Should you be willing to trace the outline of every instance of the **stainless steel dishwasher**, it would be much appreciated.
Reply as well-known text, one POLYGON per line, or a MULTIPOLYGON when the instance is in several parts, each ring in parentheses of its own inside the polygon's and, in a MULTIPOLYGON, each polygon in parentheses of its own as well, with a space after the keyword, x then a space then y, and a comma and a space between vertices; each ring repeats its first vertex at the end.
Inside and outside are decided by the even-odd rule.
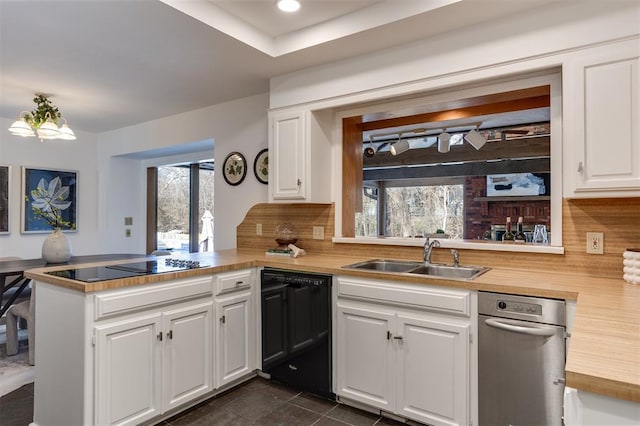
POLYGON ((565 357, 565 302, 561 300, 519 296, 484 292, 480 292, 478 299, 479 322, 478 327, 479 352, 478 356, 479 416, 479 426, 543 426, 562 425, 565 357))

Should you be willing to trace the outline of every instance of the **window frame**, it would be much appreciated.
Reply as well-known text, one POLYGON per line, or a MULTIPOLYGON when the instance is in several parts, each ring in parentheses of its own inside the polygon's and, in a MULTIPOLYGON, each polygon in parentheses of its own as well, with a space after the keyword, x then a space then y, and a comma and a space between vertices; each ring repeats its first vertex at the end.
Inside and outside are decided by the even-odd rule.
POLYGON ((358 138, 348 124, 356 122, 364 115, 376 113, 380 111, 406 110, 419 105, 436 105, 476 96, 485 96, 510 91, 546 85, 550 86, 551 158, 551 221, 554 227, 549 245, 511 245, 471 240, 441 240, 442 247, 466 249, 564 254, 562 243, 562 85, 561 72, 556 69, 552 69, 533 75, 521 75, 416 94, 410 98, 402 97, 370 102, 362 105, 345 106, 335 112, 335 134, 340 140, 343 173, 336 189, 337 210, 334 243, 369 244, 416 246, 425 243, 419 238, 366 237, 344 236, 345 215, 349 215, 344 204, 350 202, 356 190, 361 191, 362 182, 357 182, 357 175, 354 171, 362 168, 362 146, 352 149, 345 149, 345 144, 354 143, 358 138))

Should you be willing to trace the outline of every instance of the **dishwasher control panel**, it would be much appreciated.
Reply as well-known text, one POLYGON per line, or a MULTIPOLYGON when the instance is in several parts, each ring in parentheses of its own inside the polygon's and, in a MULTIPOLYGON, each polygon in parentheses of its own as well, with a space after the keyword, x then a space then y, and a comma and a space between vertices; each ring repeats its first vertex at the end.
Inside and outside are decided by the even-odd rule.
POLYGON ((480 291, 478 294, 478 313, 481 315, 511 319, 517 319, 534 322, 557 325, 565 325, 566 321, 565 314, 565 300, 508 294, 480 291))
POLYGON ((533 315, 542 315, 542 306, 538 304, 507 300, 497 300, 497 311, 506 312, 510 312, 533 315))

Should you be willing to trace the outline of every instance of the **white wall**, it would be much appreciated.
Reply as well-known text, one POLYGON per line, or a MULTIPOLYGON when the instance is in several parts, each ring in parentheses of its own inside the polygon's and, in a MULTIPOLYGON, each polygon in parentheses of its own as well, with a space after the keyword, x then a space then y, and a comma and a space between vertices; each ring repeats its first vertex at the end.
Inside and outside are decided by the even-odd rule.
POLYGON ((98 166, 96 155, 96 135, 76 130, 77 139, 73 141, 64 141, 58 140, 41 142, 37 137, 23 138, 11 135, 7 130, 15 119, 0 118, 0 165, 11 165, 10 177, 9 212, 9 235, 0 235, 0 256, 17 256, 25 258, 37 258, 41 256, 42 243, 48 234, 21 234, 22 195, 21 166, 50 169, 78 170, 78 211, 77 232, 67 234, 71 242, 74 254, 96 254, 99 235, 97 222, 98 212, 98 198, 97 194, 98 166))
MULTIPOLYGON (((236 244, 236 228, 252 205, 267 201, 267 186, 259 183, 253 174, 253 160, 260 150, 267 147, 267 120, 268 94, 261 94, 105 133, 98 135, 98 156, 100 160, 99 192, 101 208, 99 221, 103 244, 110 251, 145 252, 145 222, 146 166, 159 160, 138 160, 125 157, 129 154, 189 144, 213 138, 215 147, 211 155, 216 162, 214 195, 215 205, 214 217, 215 249, 235 248, 236 244), (249 170, 244 181, 239 186, 230 186, 223 179, 220 167, 226 156, 232 151, 238 151, 245 156, 249 170), (124 237, 125 227, 123 223, 125 216, 133 217, 132 238, 124 237)), ((202 157, 202 152, 197 152, 194 157, 202 157)))
POLYGON ((204 140, 215 140, 215 149, 208 153, 194 152, 180 156, 181 160, 213 158, 219 166, 230 151, 239 151, 247 158, 248 174, 240 185, 232 187, 225 182, 218 166, 215 171, 215 202, 214 221, 216 250, 236 247, 236 228, 252 205, 267 201, 267 186, 258 182, 252 171, 254 157, 260 150, 267 147, 267 118, 268 94, 261 94, 97 135, 76 131, 77 141, 51 141, 42 143, 36 138, 23 138, 12 136, 6 130, 14 120, 0 118, 0 165, 10 165, 10 235, 0 235, 0 256, 40 257, 41 245, 48 234, 20 234, 21 166, 78 170, 78 232, 69 234, 74 255, 109 253, 144 253, 146 248, 146 168, 150 162, 175 161, 176 156, 151 159, 131 158, 129 154, 151 151, 180 152, 181 146, 204 140), (127 216, 133 218, 132 237, 126 239, 124 221, 127 216))

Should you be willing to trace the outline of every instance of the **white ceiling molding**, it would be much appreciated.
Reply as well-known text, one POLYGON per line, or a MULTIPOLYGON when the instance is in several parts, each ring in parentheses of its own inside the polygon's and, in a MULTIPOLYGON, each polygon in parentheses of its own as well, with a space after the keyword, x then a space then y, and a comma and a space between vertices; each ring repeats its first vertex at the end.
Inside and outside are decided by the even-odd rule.
POLYGON ((162 2, 186 14, 248 45, 269 55, 274 56, 275 47, 274 40, 260 31, 249 25, 244 21, 225 11, 207 0, 190 1, 176 0, 159 0, 162 2))
POLYGON ((405 1, 401 2, 390 0, 367 2, 362 2, 365 6, 350 12, 325 21, 314 23, 306 27, 286 32, 276 36, 271 36, 251 25, 245 20, 240 19, 216 5, 215 1, 205 0, 160 0, 166 4, 272 57, 278 57, 366 31, 439 9, 463 0, 439 0, 405 1))

